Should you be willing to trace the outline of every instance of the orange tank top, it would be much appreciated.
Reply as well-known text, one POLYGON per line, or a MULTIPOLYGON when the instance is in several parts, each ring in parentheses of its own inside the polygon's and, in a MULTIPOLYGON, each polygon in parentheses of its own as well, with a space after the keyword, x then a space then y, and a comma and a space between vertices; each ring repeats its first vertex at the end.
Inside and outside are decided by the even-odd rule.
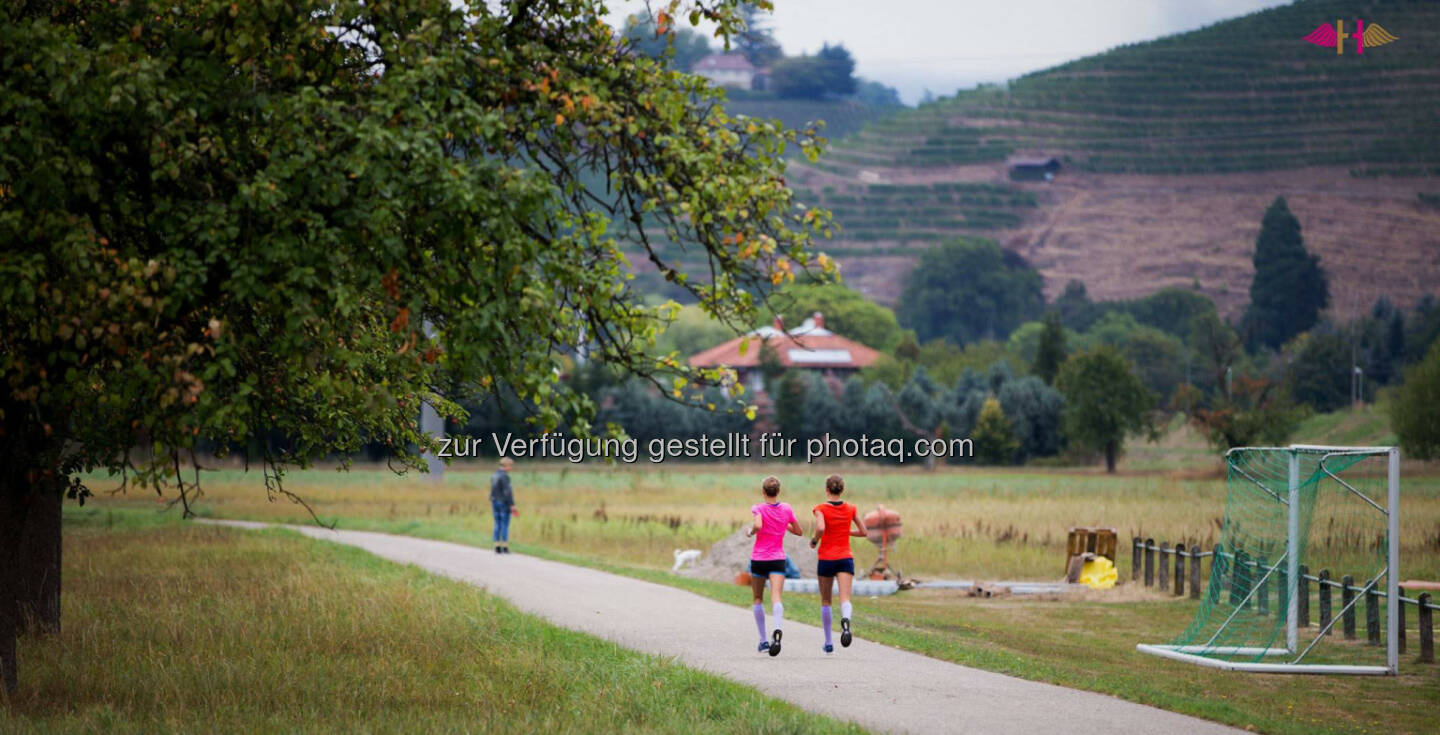
POLYGON ((836 560, 852 558, 850 543, 850 527, 858 512, 855 505, 847 503, 834 504, 825 502, 814 507, 814 511, 820 512, 825 522, 825 528, 818 549, 818 559, 823 560, 836 560))

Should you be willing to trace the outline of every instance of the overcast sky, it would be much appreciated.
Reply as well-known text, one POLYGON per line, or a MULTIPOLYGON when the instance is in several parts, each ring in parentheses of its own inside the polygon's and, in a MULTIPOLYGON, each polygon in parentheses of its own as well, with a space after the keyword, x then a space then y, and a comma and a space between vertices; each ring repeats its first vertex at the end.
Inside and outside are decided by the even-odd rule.
MULTIPOLYGON (((907 104, 915 104, 927 89, 942 97, 981 82, 1001 82, 1025 73, 1124 44, 1161 37, 1287 2, 1273 0, 985 0, 774 0, 775 11, 770 20, 773 33, 787 55, 816 52, 823 43, 843 43, 857 60, 857 75, 896 87, 907 104)), ((619 25, 625 16, 645 7, 641 2, 612 2, 612 21, 619 25)))

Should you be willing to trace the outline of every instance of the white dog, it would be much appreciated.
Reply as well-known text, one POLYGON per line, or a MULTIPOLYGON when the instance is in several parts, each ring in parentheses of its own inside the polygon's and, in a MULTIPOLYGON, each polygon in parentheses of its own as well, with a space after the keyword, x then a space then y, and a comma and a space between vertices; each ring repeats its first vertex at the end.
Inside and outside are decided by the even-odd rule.
POLYGON ((692 565, 699 560, 702 553, 701 550, 695 549, 684 550, 674 549, 674 565, 671 572, 680 570, 683 566, 692 565))

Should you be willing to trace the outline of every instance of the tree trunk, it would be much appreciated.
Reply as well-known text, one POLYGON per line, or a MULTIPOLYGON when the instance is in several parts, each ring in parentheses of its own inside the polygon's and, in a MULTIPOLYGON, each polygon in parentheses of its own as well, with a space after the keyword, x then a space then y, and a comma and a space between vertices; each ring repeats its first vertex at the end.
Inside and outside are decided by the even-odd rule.
POLYGON ((1118 448, 1118 442, 1114 441, 1108 441, 1105 446, 1105 456, 1107 473, 1115 473, 1116 467, 1118 448))
POLYGON ((60 633, 61 531, 61 517, 64 482, 49 480, 36 483, 28 494, 29 509, 21 538, 19 573, 20 577, 17 595, 20 613, 21 632, 51 634, 60 633))
POLYGON ((23 633, 57 633, 60 628, 61 509, 65 484, 55 475, 33 470, 33 454, 30 462, 12 452, 4 452, 0 469, 0 558, 7 561, 0 565, 0 686, 13 692, 17 684, 16 637, 23 633))
POLYGON ((19 490, 7 482, 0 490, 0 559, 6 560, 0 566, 0 684, 7 693, 14 691, 17 685, 16 652, 16 636, 19 628, 18 613, 18 564, 11 561, 18 559, 19 543, 24 517, 19 490))

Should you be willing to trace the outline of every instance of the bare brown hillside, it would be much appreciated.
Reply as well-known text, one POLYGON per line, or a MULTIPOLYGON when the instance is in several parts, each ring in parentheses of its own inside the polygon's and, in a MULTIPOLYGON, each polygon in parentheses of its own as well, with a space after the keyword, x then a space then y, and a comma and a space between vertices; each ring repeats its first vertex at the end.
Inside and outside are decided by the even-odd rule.
MULTIPOLYGON (((1021 188, 1035 193, 1038 202, 1018 228, 993 234, 1003 245, 1024 255, 1044 275, 1047 297, 1054 298, 1071 278, 1082 281, 1094 299, 1136 298, 1168 286, 1199 286, 1228 315, 1237 315, 1247 303, 1254 241, 1264 209, 1278 195, 1284 195, 1301 222, 1307 247, 1318 256, 1331 279, 1332 309, 1341 315, 1369 307, 1381 294, 1406 307, 1426 293, 1440 293, 1440 208, 1421 202, 1418 192, 1440 192, 1440 181, 1426 178, 1352 178, 1346 169, 1307 168, 1265 172, 1174 176, 1064 172, 1052 183, 1023 184, 1021 188)), ((919 250, 912 246, 890 255, 895 243, 851 242, 842 235, 824 247, 840 256, 846 281, 882 303, 894 304, 919 250)), ((954 181, 1006 181, 1002 164, 939 168, 867 169, 867 179, 899 184, 918 184, 954 181)), ((842 175, 812 170, 795 173, 813 187, 845 185, 842 175)))

